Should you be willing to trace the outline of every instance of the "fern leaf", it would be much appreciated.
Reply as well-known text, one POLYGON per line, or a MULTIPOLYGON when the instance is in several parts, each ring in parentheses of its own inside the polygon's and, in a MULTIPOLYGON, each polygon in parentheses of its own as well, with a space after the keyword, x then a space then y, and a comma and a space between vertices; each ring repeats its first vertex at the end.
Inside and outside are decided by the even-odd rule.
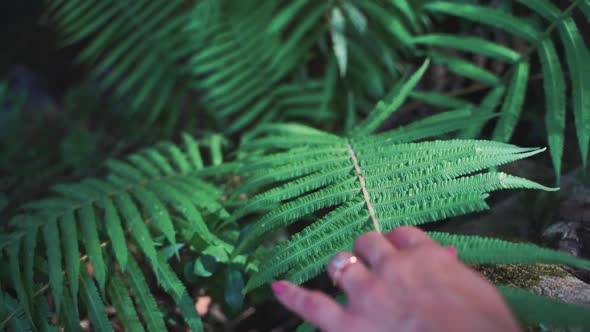
POLYGON ((56 305, 56 312, 59 313, 63 297, 63 289, 64 285, 61 267, 62 265, 62 253, 59 247, 59 231, 56 219, 52 219, 43 226, 43 232, 47 257, 49 276, 49 281, 55 305, 56 305))
POLYGON ((64 291, 64 299, 63 303, 64 307, 68 310, 63 310, 59 321, 61 326, 63 324, 63 330, 68 332, 73 331, 82 331, 80 324, 77 296, 72 296, 70 290, 66 288, 64 291))
POLYGON ((128 252, 124 233, 119 216, 111 199, 109 198, 102 199, 102 207, 104 208, 105 224, 106 231, 109 237, 114 254, 115 257, 122 271, 125 271, 127 264, 129 252, 128 252))
POLYGON ((17 298, 20 303, 24 305, 28 316, 31 318, 32 314, 29 310, 29 297, 26 290, 23 282, 22 277, 20 266, 20 259, 19 261, 20 249, 19 244, 15 244, 10 247, 8 251, 9 264, 8 265, 11 276, 13 286, 16 292, 17 298))
POLYGON ((470 52, 487 56, 512 63, 517 62, 520 58, 520 54, 511 49, 489 41, 477 37, 465 36, 460 36, 449 34, 428 34, 415 37, 412 43, 443 47, 447 47, 470 52))
POLYGON ((94 329, 98 331, 113 331, 112 327, 106 313, 105 307, 102 299, 93 281, 86 272, 82 273, 81 285, 84 292, 84 296, 86 307, 88 310, 88 315, 94 329))
POLYGON ((402 126, 383 134, 377 135, 390 142, 401 143, 420 140, 431 137, 435 137, 444 134, 463 129, 466 130, 474 126, 481 126, 487 121, 496 116, 488 114, 475 114, 470 107, 466 109, 462 109, 440 113, 421 120, 416 121, 406 126, 402 126))
MULTIPOLYGON (((131 163, 140 170, 148 176, 153 178, 157 178, 161 176, 160 170, 149 160, 144 155, 140 154, 134 154, 128 158, 131 163)), ((120 173, 117 170, 111 167, 107 164, 110 169, 116 173, 120 173)))
POLYGON ((388 103, 379 102, 375 108, 363 122, 353 129, 351 133, 354 136, 366 135, 376 130, 380 124, 396 110, 398 109, 408 96, 421 78, 427 69, 429 64, 429 59, 422 64, 422 65, 399 89, 395 97, 388 103))
POLYGON ((100 240, 97 227, 95 213, 92 207, 86 206, 80 210, 80 227, 83 239, 90 263, 93 265, 93 273, 101 290, 105 289, 104 288, 107 276, 106 264, 105 264, 102 252, 101 240, 100 240))
POLYGON ((159 256, 158 268, 156 272, 157 273, 159 282, 166 292, 169 293, 182 313, 183 318, 192 331, 203 331, 203 328, 201 320, 195 309, 194 303, 190 297, 186 289, 182 283, 171 269, 165 259, 161 256, 159 256))
POLYGON ((34 327, 33 323, 29 317, 28 317, 26 312, 22 305, 8 294, 2 291, 0 294, 0 329, 4 329, 7 325, 12 331, 33 331, 34 327))
POLYGON ((529 64, 526 62, 522 62, 517 65, 515 73, 513 75, 504 104, 501 111, 501 115, 497 125, 494 129, 492 139, 505 142, 510 139, 520 116, 521 111, 525 96, 529 72, 529 64))
POLYGON ((277 14, 273 17, 272 21, 268 25, 267 31, 271 33, 279 33, 286 28, 287 24, 292 21, 294 16, 303 9, 307 2, 304 0, 296 0, 291 2, 277 14))
POLYGON ((544 79, 544 91, 546 99, 546 107, 547 109, 545 119, 548 136, 549 151, 553 162, 557 183, 559 183, 561 168, 561 158, 563 153, 565 122, 565 84, 563 74, 555 48, 550 40, 544 40, 540 47, 539 56, 544 79))
MULTIPOLYGON (((498 85, 489 91, 480 104, 478 108, 478 114, 484 115, 489 114, 493 114, 495 108, 499 105, 501 100, 504 95, 506 88, 502 85, 498 85)), ((483 128, 483 124, 474 124, 474 125, 463 129, 459 135, 460 138, 476 138, 479 134, 483 128)))
MULTIPOLYGON (((101 291, 110 286, 113 276, 107 272, 107 266, 119 271, 111 262, 116 261, 129 280, 129 285, 140 283, 143 290, 132 288, 143 317, 149 320, 148 329, 160 331, 165 328, 162 318, 147 315, 143 310, 157 310, 140 270, 129 272, 130 248, 139 249, 138 253, 146 258, 152 271, 159 277, 159 270, 166 268, 159 262, 155 242, 161 234, 174 244, 178 235, 183 242, 195 240, 194 234, 230 253, 233 247, 211 232, 200 213, 205 211, 212 222, 213 229, 226 227, 228 222, 214 222, 228 218, 228 213, 217 200, 223 191, 200 179, 204 176, 218 175, 229 170, 235 170, 238 164, 225 164, 214 167, 201 167, 196 160, 198 151, 183 150, 164 142, 155 148, 149 148, 130 156, 125 162, 111 161, 109 167, 111 171, 106 180, 88 179, 76 184, 59 185, 54 188, 55 197, 26 205, 27 213, 11 218, 10 225, 14 230, 9 236, 0 235, 0 255, 5 256, 12 250, 12 270, 15 280, 12 290, 24 301, 23 305, 39 320, 41 329, 54 330, 48 323, 49 307, 45 301, 33 301, 33 281, 46 282, 47 275, 59 323, 72 328, 78 317, 77 311, 71 310, 64 312, 63 305, 78 307, 78 296, 84 297, 93 296, 87 288, 79 289, 80 279, 89 278, 84 276, 86 269, 81 269, 79 239, 83 242, 85 251, 93 268, 93 275, 101 291), (47 260, 47 265, 36 261, 36 230, 41 227, 47 260), (37 268, 48 270, 34 279, 32 270, 35 263, 37 268), (25 255, 22 263, 17 251, 10 248, 26 249, 30 255, 25 255), (64 274, 69 285, 65 290, 64 274)), ((198 315, 188 312, 192 305, 189 296, 174 294, 182 307, 184 315, 191 325, 196 328, 198 315)), ((95 302, 93 324, 101 324, 101 303, 95 302)), ((166 281, 170 291, 176 289, 172 277, 168 275, 166 281)), ((221 154, 220 145, 216 153, 221 154)))
POLYGON ((142 250, 142 251, 151 262, 155 262, 157 254, 153 240, 147 227, 144 222, 144 220, 138 210, 131 198, 127 193, 120 193, 115 199, 115 203, 120 211, 122 216, 125 221, 128 228, 131 229, 131 234, 136 240, 138 245, 142 250))
MULTIPOLYGON (((266 205, 282 203, 253 224, 236 248, 234 255, 247 251, 273 230, 290 224, 319 210, 331 211, 278 248, 260 271, 251 278, 246 287, 246 292, 280 275, 296 282, 302 282, 322 271, 330 256, 338 250, 346 250, 356 236, 373 228, 376 220, 383 231, 402 225, 417 225, 453 216, 486 209, 485 199, 488 192, 501 189, 520 188, 555 190, 530 181, 500 173, 489 173, 467 176, 472 172, 537 154, 542 150, 518 147, 495 142, 457 140, 414 143, 392 144, 395 130, 378 135, 354 137, 340 144, 348 147, 348 169, 340 158, 333 158, 331 152, 342 154, 336 144, 331 148, 294 147, 289 150, 255 158, 254 165, 289 169, 287 176, 251 171, 246 167, 245 175, 253 178, 243 184, 248 189, 264 188, 273 183, 282 183, 281 187, 269 190, 256 196, 236 212, 237 217, 258 211, 268 211, 266 205), (314 164, 316 157, 313 151, 320 151, 325 164, 320 170, 299 162, 298 158, 314 164)), ((427 128, 444 131, 444 123, 457 114, 451 112, 421 122, 414 127, 417 133, 429 134, 427 128)))
POLYGON ((170 143, 160 143, 160 148, 167 152, 172 162, 176 167, 182 174, 186 173, 192 170, 192 168, 188 160, 182 151, 177 146, 170 143))
MULTIPOLYGON (((554 5, 550 2, 545 0, 535 0, 531 1, 518 1, 545 18, 557 26, 562 44, 564 45, 566 61, 571 72, 572 98, 576 131, 583 164, 585 169, 587 161, 588 146, 590 141, 590 99, 584 91, 588 91, 590 87, 590 67, 585 59, 590 58, 590 53, 570 13, 562 12, 554 5)), ((568 10, 574 9, 576 5, 582 5, 582 0, 571 4, 568 10)), ((542 49, 541 52, 547 52, 542 49)))
MULTIPOLYGON (((34 288, 35 284, 34 277, 34 267, 36 252, 38 230, 36 227, 25 235, 24 244, 24 248, 23 277, 23 281, 28 297, 29 307, 34 295, 34 288)), ((30 311, 30 307, 25 309, 26 311, 30 311)), ((22 301, 20 303, 28 303, 22 301)), ((33 317, 32 313, 29 317, 33 317)))
POLYGON ((494 74, 470 62, 457 57, 448 56, 442 53, 430 51, 428 56, 437 64, 443 64, 451 71, 457 74, 485 84, 496 85, 500 83, 500 79, 494 74))
POLYGON ((158 199, 156 195, 142 187, 138 187, 133 192, 134 197, 139 201, 146 213, 147 217, 151 219, 153 225, 163 233, 171 244, 176 245, 175 230, 167 210, 162 202, 158 199))
POLYGON ((441 13, 466 19, 479 23, 491 26, 508 32, 530 41, 535 41, 539 39, 537 31, 524 21, 497 9, 491 8, 488 6, 479 6, 461 3, 457 3, 444 1, 439 1, 435 2, 430 2, 424 5, 424 8, 432 12, 441 13))
POLYGON ((535 326, 540 324, 555 327, 573 327, 590 328, 590 316, 587 308, 577 305, 569 304, 531 293, 521 289, 504 286, 499 286, 498 289, 517 318, 523 323, 530 326, 535 326))
POLYGON ((174 104, 174 99, 183 95, 183 91, 186 87, 181 84, 183 78, 187 77, 185 67, 180 63, 185 63, 185 54, 194 52, 200 43, 193 43, 199 39, 185 27, 190 21, 191 11, 184 8, 181 1, 158 2, 140 1, 128 6, 117 3, 96 1, 86 2, 77 1, 72 3, 55 0, 50 2, 50 16, 55 21, 67 44, 78 42, 92 36, 79 56, 79 61, 92 64, 91 74, 101 83, 101 88, 105 90, 114 88, 115 97, 125 99, 129 98, 130 114, 141 108, 148 109, 147 121, 152 121, 160 115, 165 104, 174 104), (175 85, 178 89, 173 92, 175 85))
POLYGON ((129 285, 133 293, 133 297, 143 316, 148 331, 165 331, 166 327, 164 322, 162 313, 158 307, 156 302, 150 293, 149 288, 141 271, 134 259, 130 257, 125 275, 127 276, 129 285))
POLYGON ((191 202, 174 188, 169 185, 162 184, 152 187, 151 189, 166 201, 174 206, 178 212, 185 216, 186 219, 191 221, 191 227, 190 232, 193 234, 198 234, 206 241, 211 244, 221 242, 207 227, 201 215, 191 202))
POLYGON ((585 269, 590 269, 590 262, 561 252, 540 247, 532 244, 524 243, 517 243, 491 238, 472 236, 458 235, 436 232, 432 232, 428 234, 436 241, 445 246, 452 245, 458 249, 460 259, 465 262, 471 264, 512 264, 517 263, 521 264, 534 263, 557 264, 573 266, 585 269))
POLYGON ((77 297, 79 288, 80 268, 81 263, 78 242, 78 233, 73 211, 69 211, 64 214, 59 222, 63 241, 66 270, 66 272, 72 296, 72 299, 77 308, 78 302, 78 297, 77 297))
POLYGON ((590 2, 587 1, 589 0, 585 0, 580 4, 580 8, 583 13, 588 21, 590 22, 590 2))
POLYGON ((121 279, 116 273, 111 278, 107 286, 107 291, 109 298, 112 302, 117 312, 117 314, 125 330, 132 331, 144 331, 143 326, 142 326, 135 310, 134 305, 129 295, 128 290, 121 279))
POLYGON ((202 159, 199 149, 198 144, 189 134, 183 133, 182 138, 183 136, 183 141, 185 145, 188 157, 194 169, 198 169, 203 168, 204 165, 202 159))
POLYGON ((586 93, 590 88, 590 67, 585 59, 590 58, 590 53, 584 44, 583 40, 571 19, 565 21, 560 27, 560 35, 565 48, 566 61, 570 70, 572 86, 572 100, 576 130, 580 152, 581 152, 583 166, 586 170, 588 155, 588 149, 590 138, 590 96, 586 93))
POLYGON ((474 106, 471 102, 451 96, 444 94, 436 92, 428 92, 414 91, 409 95, 414 99, 424 103, 438 107, 449 109, 468 108, 474 106))

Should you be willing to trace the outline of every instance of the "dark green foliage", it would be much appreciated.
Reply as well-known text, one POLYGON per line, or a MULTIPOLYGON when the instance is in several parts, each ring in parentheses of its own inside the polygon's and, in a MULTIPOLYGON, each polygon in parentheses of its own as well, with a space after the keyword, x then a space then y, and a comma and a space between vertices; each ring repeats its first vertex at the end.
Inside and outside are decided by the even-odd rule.
MULTIPOLYGON (((347 115, 348 126, 377 99, 381 99, 403 71, 403 62, 424 54, 453 73, 491 87, 505 87, 504 104, 493 138, 509 141, 519 121, 531 72, 531 57, 538 54, 544 79, 547 139, 557 178, 561 171, 561 160, 563 152, 566 108, 572 107, 582 161, 585 167, 590 136, 590 104, 584 92, 590 86, 590 68, 585 60, 590 54, 572 17, 575 11, 587 12, 588 4, 583 0, 576 0, 562 11, 548 0, 514 1, 528 10, 541 24, 508 11, 480 5, 440 1, 347 1, 341 2, 297 0, 284 4, 277 1, 240 1, 239 5, 231 1, 140 1, 131 6, 101 1, 69 1, 51 0, 50 11, 68 43, 87 40, 88 44, 80 56, 81 61, 92 66, 93 73, 102 81, 105 88, 113 88, 117 96, 129 101, 131 113, 143 110, 149 123, 168 108, 167 117, 178 118, 178 111, 192 93, 202 94, 198 103, 223 131, 230 133, 272 121, 294 119, 323 124, 332 129, 343 116, 345 109, 354 110, 347 115), (501 31, 509 36, 527 42, 526 50, 518 49, 478 36, 447 34, 434 32, 429 18, 441 19, 448 16, 501 31), (494 72, 456 54, 457 50, 507 63, 503 72, 494 72), (559 46, 564 50, 565 64, 560 63, 559 46), (571 86, 566 103, 566 85, 571 86), (566 82, 564 69, 571 74, 566 82), (322 70, 317 70, 317 63, 322 63, 322 70)), ((482 112, 493 112, 494 107, 486 109, 482 106, 474 108, 482 112)), ((454 108, 459 104, 454 102, 439 106, 454 108)), ((469 133, 472 139, 480 132, 473 128, 469 133)), ((198 105, 189 104, 191 111, 198 105)))
POLYGON ((188 69, 185 59, 195 52, 199 46, 194 33, 187 28, 193 18, 193 13, 184 1, 138 1, 131 4, 114 1, 57 1, 48 1, 48 10, 63 34, 63 43, 67 45, 83 40, 88 41, 87 47, 78 57, 79 62, 93 64, 92 73, 105 91, 112 88, 116 97, 126 100, 131 113, 147 109, 146 120, 152 123, 164 110, 169 110, 169 116, 176 116, 180 106, 181 98, 185 92, 188 69))
POLYGON ((163 316, 155 305, 142 269, 138 267, 135 256, 144 257, 144 264, 178 306, 187 324, 196 331, 201 329, 201 323, 184 286, 159 252, 155 239, 161 237, 163 241, 173 245, 178 241, 194 244, 207 243, 229 253, 233 246, 216 235, 215 231, 229 230, 227 222, 222 228, 220 223, 229 216, 218 200, 222 191, 202 180, 206 176, 217 174, 217 170, 204 167, 198 143, 189 136, 184 134, 184 149, 169 143, 163 143, 130 156, 124 161, 111 161, 107 163, 109 172, 104 180, 88 179, 76 184, 54 186, 55 197, 27 204, 24 208, 24 213, 11 219, 11 236, 2 237, 0 249, 8 258, 8 266, 11 271, 13 287, 21 304, 28 304, 22 309, 39 327, 47 323, 44 317, 36 315, 41 313, 38 298, 43 292, 39 285, 48 282, 60 324, 79 320, 78 312, 65 305, 72 302, 76 308, 80 297, 95 329, 102 330, 111 324, 105 315, 105 295, 120 309, 121 321, 130 326, 138 325, 137 314, 127 305, 131 300, 122 279, 133 289, 133 300, 141 311, 148 330, 162 330, 164 326, 163 316), (47 264, 47 277, 42 278, 33 272, 37 264, 47 264), (87 258, 92 267, 92 278, 88 276, 86 265, 80 263, 87 258))
MULTIPOLYGON (((549 148, 558 181, 561 170, 561 159, 564 147, 565 113, 567 104, 571 104, 583 167, 586 168, 588 149, 590 138, 590 103, 586 93, 590 85, 590 67, 585 59, 590 58, 590 53, 578 29, 571 16, 578 7, 585 8, 585 0, 574 0, 563 12, 548 0, 515 0, 520 4, 527 7, 532 13, 541 17, 543 29, 538 28, 533 22, 503 11, 483 6, 441 1, 428 2, 424 7, 427 12, 437 15, 448 15, 473 22, 474 25, 482 25, 499 29, 508 34, 524 40, 528 43, 527 49, 520 53, 499 44, 475 37, 432 34, 417 36, 413 43, 444 49, 456 49, 497 59, 508 63, 509 69, 501 76, 509 81, 500 118, 493 135, 494 140, 509 141, 519 120, 530 75, 531 55, 538 55, 543 76, 546 112, 545 119, 549 148), (566 104, 565 92, 566 86, 561 62, 552 39, 557 41, 563 46, 566 68, 569 72, 570 98, 566 104)), ((457 74, 495 86, 505 85, 504 80, 487 80, 483 74, 474 75, 471 71, 454 70, 457 74)), ((458 61, 463 61, 460 57, 446 62, 450 70, 458 61)), ((472 132, 473 138, 478 133, 472 132)))

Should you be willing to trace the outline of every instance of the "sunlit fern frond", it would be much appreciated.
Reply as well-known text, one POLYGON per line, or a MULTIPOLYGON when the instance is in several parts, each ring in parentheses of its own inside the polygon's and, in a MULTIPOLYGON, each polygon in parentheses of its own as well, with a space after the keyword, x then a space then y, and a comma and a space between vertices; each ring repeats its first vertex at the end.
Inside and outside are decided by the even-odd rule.
MULTIPOLYGON (((107 163, 108 175, 103 179, 86 179, 77 184, 57 185, 53 188, 55 196, 23 206, 24 213, 11 219, 9 232, 0 237, 0 252, 6 259, 11 281, 10 285, 27 317, 37 329, 50 321, 42 305, 49 292, 59 326, 72 326, 79 331, 80 309, 84 307, 95 330, 111 330, 111 322, 106 318, 105 306, 108 302, 115 307, 117 316, 127 330, 143 329, 138 318, 139 313, 148 330, 161 331, 167 326, 146 279, 148 275, 155 276, 158 284, 176 303, 187 325, 195 331, 202 330, 201 321, 194 308, 194 304, 183 284, 168 263, 160 250, 163 244, 174 246, 177 242, 203 246, 212 245, 228 253, 233 249, 224 237, 221 226, 229 216, 219 201, 221 190, 205 181, 207 177, 223 171, 222 167, 205 167, 198 142, 186 134, 182 148, 170 143, 163 143, 128 156, 125 161, 112 160, 107 163), (86 262, 92 267, 88 273, 86 262)), ((220 152, 212 151, 213 157, 220 152)))
MULTIPOLYGON (((346 136, 342 137, 299 125, 270 125, 244 144, 243 148, 253 154, 252 160, 244 162, 241 173, 246 179, 236 193, 257 193, 231 216, 237 218, 253 214, 260 214, 236 247, 235 254, 249 252, 273 232, 305 219, 314 221, 274 249, 259 265, 259 271, 251 277, 244 291, 246 293, 266 283, 279 279, 287 279, 297 283, 302 283, 323 271, 331 256, 339 251, 351 249, 354 239, 363 233, 371 230, 388 231, 402 225, 419 225, 455 216, 487 209, 486 199, 492 191, 520 188, 542 190, 555 190, 529 180, 499 172, 485 171, 492 167, 533 156, 545 149, 523 148, 499 142, 461 139, 415 143, 409 142, 460 129, 486 121, 485 117, 475 117, 468 111, 454 111, 427 118, 406 127, 373 134, 383 121, 403 103, 426 69, 425 64, 398 89, 395 99, 385 102, 380 102, 372 113, 346 136)), ((590 268, 590 262, 529 244, 515 243, 494 239, 438 233, 432 233, 433 238, 443 244, 457 246, 464 262, 498 264, 544 262, 590 268)))

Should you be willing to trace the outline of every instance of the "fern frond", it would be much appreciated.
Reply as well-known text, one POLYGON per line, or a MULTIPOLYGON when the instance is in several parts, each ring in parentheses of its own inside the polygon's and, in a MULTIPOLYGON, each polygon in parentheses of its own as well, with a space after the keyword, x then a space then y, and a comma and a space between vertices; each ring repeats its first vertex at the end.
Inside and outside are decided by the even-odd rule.
POLYGON ((464 36, 459 36, 451 34, 428 34, 415 37, 412 43, 423 44, 439 47, 447 47, 484 55, 501 60, 509 62, 517 62, 520 58, 520 54, 511 49, 478 37, 464 36))
POLYGON ((376 130, 378 126, 396 110, 398 109, 408 96, 421 78, 428 67, 430 60, 426 60, 418 70, 405 82, 397 89, 395 89, 395 97, 389 102, 379 102, 374 109, 364 121, 354 128, 351 134, 355 136, 366 135, 376 130))
POLYGON ((88 44, 78 57, 78 61, 92 65, 91 73, 105 92, 114 88, 116 97, 122 100, 127 100, 131 114, 145 108, 148 112, 146 118, 148 122, 153 121, 180 98, 186 90, 188 78, 185 58, 196 51, 200 45, 198 37, 194 32, 186 31, 193 14, 191 10, 187 10, 184 1, 141 1, 128 5, 116 2, 90 1, 71 1, 51 0, 48 5, 51 17, 58 27, 67 45, 88 39, 88 44))
POLYGON ((582 6, 585 1, 579 0, 575 1, 570 4, 567 9, 562 12, 557 7, 547 0, 536 0, 532 1, 518 1, 551 22, 552 26, 557 26, 561 41, 564 47, 567 64, 571 73, 572 91, 572 98, 576 129, 583 164, 585 169, 587 159, 588 147, 590 140, 590 98, 582 91, 587 91, 590 86, 590 68, 587 62, 581 60, 589 57, 590 53, 571 15, 574 9, 578 6, 582 6))
POLYGON ((452 57, 436 51, 431 51, 427 54, 432 58, 434 63, 445 65, 450 71, 462 76, 473 80, 479 82, 490 85, 496 85, 500 83, 500 78, 493 73, 459 57, 452 57))
MULTIPOLYGON (((590 71, 587 63, 581 60, 589 57, 590 53, 572 17, 575 9, 579 8, 583 11, 587 4, 581 0, 574 1, 562 11, 549 0, 536 0, 532 1, 516 0, 546 21, 547 28, 541 31, 531 22, 494 8, 440 1, 425 3, 424 8, 431 13, 449 15, 502 30, 509 34, 526 40, 530 45, 521 55, 504 46, 475 37, 432 34, 415 37, 413 43, 443 48, 452 48, 506 61, 510 67, 503 78, 512 73, 511 82, 507 89, 507 93, 500 119, 494 131, 493 138, 507 141, 518 121, 526 85, 529 57, 538 52, 544 81, 544 91, 547 109, 545 118, 547 130, 548 142, 557 180, 561 171, 561 159, 563 152, 565 117, 565 82, 553 40, 559 40, 563 46, 567 68, 571 78, 571 98, 576 130, 583 166, 586 168, 590 138, 590 103, 585 93, 590 83, 590 71), (558 30, 559 38, 552 38, 552 30, 558 30)), ((458 71, 456 66, 449 62, 448 67, 460 75, 481 81, 483 77, 474 77, 470 71, 458 71)), ((477 132, 471 129, 462 137, 472 137, 477 132)), ((440 57, 440 52, 432 58, 440 57)))
MULTIPOLYGON (((273 204, 280 204, 253 224, 235 250, 235 255, 247 251, 272 231, 284 227, 318 211, 328 209, 332 211, 297 234, 286 244, 277 249, 265 268, 253 276, 246 289, 250 290, 275 277, 286 273, 286 277, 301 283, 323 270, 323 265, 335 251, 349 245, 356 236, 376 226, 385 231, 401 225, 416 225, 487 208, 485 201, 488 192, 501 189, 521 188, 553 190, 527 180, 500 173, 469 174, 494 166, 534 155, 542 150, 522 148, 495 142, 458 140, 417 143, 393 143, 389 131, 375 136, 353 136, 330 148, 309 146, 291 147, 285 152, 277 152, 255 158, 253 170, 245 162, 243 176, 250 177, 237 192, 244 192, 264 188, 274 183, 283 185, 255 196, 236 212, 236 217, 267 210, 273 204)), ((438 129, 443 121, 425 119, 417 132, 421 132, 429 125, 438 129)))
MULTIPOLYGON (((334 253, 350 249, 355 238, 368 230, 387 231, 403 225, 417 225, 487 209, 486 199, 491 191, 520 188, 551 191, 556 190, 529 180, 497 172, 484 172, 488 168, 535 155, 545 149, 523 148, 499 142, 468 140, 454 140, 411 143, 405 142, 469 127, 470 109, 443 113, 402 128, 368 136, 368 131, 374 131, 387 116, 397 108, 395 101, 391 107, 376 108, 360 126, 345 139, 331 139, 329 144, 306 143, 301 137, 322 138, 322 134, 310 130, 311 135, 296 131, 282 134, 286 143, 289 137, 298 137, 288 144, 266 144, 276 136, 262 132, 248 140, 246 146, 253 152, 250 163, 246 158, 239 173, 248 179, 236 190, 240 193, 258 193, 237 210, 234 217, 238 218, 257 213, 263 213, 249 228, 235 248, 234 257, 250 251, 272 232, 305 218, 314 221, 265 256, 243 290, 245 294, 266 283, 280 278, 302 283, 320 273, 334 253), (320 212, 324 217, 313 217, 320 212)), ((548 263, 590 268, 590 262, 533 245, 472 236, 431 233, 432 237, 444 245, 455 245, 461 253, 461 259, 468 263, 548 263)), ((506 101, 503 122, 496 128, 503 128, 507 139, 513 129, 523 96, 528 73, 528 63, 519 61, 513 83, 506 101)), ((500 85, 489 94, 482 104, 481 123, 489 118, 491 111, 502 95, 504 87, 500 85)), ((410 94, 421 73, 417 73, 397 88, 402 100, 410 94)), ((582 313, 578 311, 570 320, 582 313)))
POLYGON ((122 324, 125 329, 131 331, 144 331, 143 327, 135 310, 134 305, 129 295, 129 291, 118 274, 113 274, 107 286, 107 291, 109 298, 116 310, 122 324))
POLYGON ((157 304, 150 291, 149 286, 146 281, 141 270, 134 259, 129 259, 128 268, 125 273, 131 289, 133 293, 134 300, 143 316, 148 331, 165 331, 166 329, 162 313, 159 309, 157 304))
POLYGON ((435 2, 430 2, 424 5, 424 9, 434 13, 450 15, 495 27, 530 41, 534 41, 538 39, 539 34, 531 25, 520 19, 497 9, 491 8, 487 6, 481 6, 459 3, 443 1, 437 1, 435 2))
POLYGON ((246 1, 241 8, 237 6, 224 12, 224 20, 217 23, 210 29, 203 45, 203 50, 191 58, 190 63, 195 80, 194 88, 205 92, 204 103, 214 117, 220 122, 230 118, 238 118, 223 129, 228 132, 235 132, 255 122, 262 124, 270 119, 287 116, 312 119, 312 111, 322 105, 327 105, 329 94, 324 93, 321 85, 309 80, 304 86, 293 81, 284 83, 287 74, 292 74, 314 42, 313 38, 323 31, 317 27, 328 5, 325 1, 311 4, 296 3, 279 10, 278 3, 246 1), (283 34, 283 30, 302 7, 306 7, 306 17, 288 34, 283 34), (312 105, 307 112, 305 105, 312 105), (278 16, 273 16, 278 10, 278 16))
POLYGON ((93 281, 85 271, 81 280, 81 285, 84 292, 84 298, 89 318, 95 330, 100 331, 114 331, 106 314, 106 311, 104 303, 93 281))
POLYGON ((508 87, 508 92, 501 110, 501 115, 492 135, 492 139, 496 140, 506 142, 510 139, 520 116, 525 97, 528 78, 530 68, 528 63, 524 62, 516 65, 516 70, 508 87))
MULTIPOLYGON (((0 241, 0 250, 8 256, 13 278, 12 287, 29 315, 37 320, 43 318, 45 308, 38 307, 41 302, 34 298, 38 295, 33 289, 33 282, 48 282, 60 325, 70 325, 79 311, 70 308, 64 309, 66 303, 77 307, 81 297, 88 309, 92 324, 99 329, 111 324, 104 316, 105 294, 120 307, 129 305, 130 299, 123 294, 113 294, 114 288, 118 292, 126 282, 112 279, 119 278, 117 270, 121 271, 133 291, 135 300, 150 330, 162 330, 165 326, 140 269, 131 267, 137 255, 145 257, 151 272, 157 277, 160 284, 178 304, 186 321, 195 331, 202 330, 200 320, 182 284, 165 261, 160 259, 155 238, 159 236, 172 246, 180 239, 184 244, 202 240, 230 252, 233 247, 212 232, 220 223, 227 225, 228 214, 217 200, 223 192, 204 181, 203 175, 221 174, 228 168, 227 164, 220 168, 204 167, 197 142, 185 135, 186 148, 182 149, 169 143, 164 143, 129 156, 126 161, 112 161, 106 164, 109 172, 105 179, 87 179, 76 184, 55 186, 56 197, 25 205, 25 213, 11 219, 12 232, 0 241), (46 266, 48 279, 33 280, 33 266, 46 266), (91 264, 93 280, 88 276, 81 264, 86 260, 91 264), (48 263, 39 265, 34 261, 45 259, 48 263), (211 225, 206 225, 204 216, 213 221, 211 225), (41 256, 35 255, 36 247, 41 252, 45 252, 41 256), (142 310, 155 310, 150 315, 142 310)), ((120 312, 127 325, 135 327, 137 319, 133 312, 128 309, 120 312)))
POLYGON ((545 122, 547 130, 549 150, 555 170, 555 174, 558 184, 560 179, 561 161, 563 151, 566 110, 565 95, 565 84, 563 74, 555 48, 553 44, 549 39, 542 42, 539 53, 544 80, 544 86, 547 108, 545 118, 545 122))
POLYGON ((573 266, 585 269, 590 269, 590 262, 561 252, 540 247, 532 244, 511 242, 498 239, 485 237, 460 235, 437 232, 432 232, 428 234, 435 240, 444 246, 453 245, 458 249, 460 259, 466 263, 473 264, 513 264, 517 263, 522 264, 532 263, 557 264, 573 266))
POLYGON ((590 315, 588 315, 588 309, 584 307, 576 305, 564 303, 557 300, 534 294, 522 289, 505 286, 499 286, 498 289, 517 318, 524 324, 530 326, 555 327, 553 328, 564 327, 571 327, 590 328, 590 315))
POLYGON ((24 331, 22 332, 34 331, 34 324, 21 304, 21 303, 2 290, 0 293, 0 329, 10 328, 13 331, 24 331))
MULTIPOLYGON (((498 85, 489 91, 483 99, 480 104, 477 108, 477 112, 480 116, 493 114, 495 109, 500 103, 504 95, 506 88, 502 85, 498 85)), ((475 124, 472 126, 464 128, 459 135, 459 137, 464 138, 476 138, 480 133, 483 128, 483 123, 481 124, 475 124)))

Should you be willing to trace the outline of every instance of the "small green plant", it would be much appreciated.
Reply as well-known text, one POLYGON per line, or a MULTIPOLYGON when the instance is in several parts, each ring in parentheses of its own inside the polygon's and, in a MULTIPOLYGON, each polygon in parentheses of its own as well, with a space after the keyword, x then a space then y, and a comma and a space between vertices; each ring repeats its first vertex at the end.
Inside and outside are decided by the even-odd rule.
MULTIPOLYGON (((178 306, 187 325, 194 330, 200 330, 202 326, 191 299, 182 282, 167 261, 167 256, 178 255, 178 251, 167 255, 163 243, 176 249, 178 243, 196 248, 216 247, 219 251, 232 252, 231 230, 237 225, 224 222, 230 215, 218 201, 223 191, 205 180, 225 168, 205 167, 198 143, 188 135, 184 135, 184 148, 165 142, 131 155, 124 161, 107 161, 108 175, 103 179, 87 179, 77 184, 59 185, 52 187, 57 196, 27 204, 23 207, 24 213, 11 219, 11 232, 0 237, 0 247, 5 265, 10 269, 10 283, 19 304, 7 293, 5 307, 19 311, 3 315, 2 326, 16 324, 12 318, 18 318, 19 323, 39 329, 48 324, 49 313, 44 292, 49 289, 59 325, 71 330, 79 330, 80 315, 78 308, 85 308, 94 327, 98 330, 111 330, 111 324, 105 315, 105 302, 113 304, 124 327, 129 330, 142 329, 133 302, 143 317, 143 322, 149 330, 165 330, 165 317, 153 298, 145 273, 149 271, 178 306), (92 273, 90 277, 85 262, 90 264, 92 273), (133 301, 128 291, 134 292, 133 301)), ((221 155, 219 144, 211 144, 211 158, 215 164, 219 164, 221 155)))

